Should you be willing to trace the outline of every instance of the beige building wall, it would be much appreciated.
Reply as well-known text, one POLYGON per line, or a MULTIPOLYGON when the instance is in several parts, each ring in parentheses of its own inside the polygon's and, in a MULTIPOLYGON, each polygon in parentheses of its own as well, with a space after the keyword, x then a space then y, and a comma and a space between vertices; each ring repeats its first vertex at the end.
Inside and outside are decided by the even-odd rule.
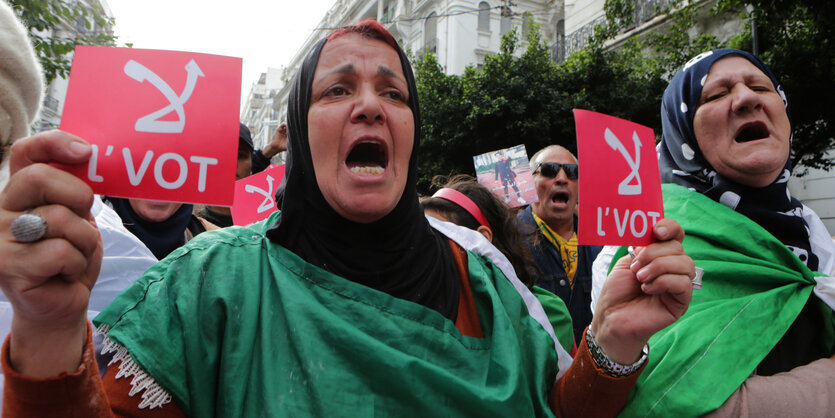
MULTIPOLYGON (((810 169, 807 174, 801 177, 793 176, 789 182, 789 189, 791 194, 813 210, 821 217, 829 232, 830 236, 835 236, 835 170, 831 170, 827 171, 815 169, 810 169)), ((826 158, 835 159, 835 150, 830 150, 826 158)))

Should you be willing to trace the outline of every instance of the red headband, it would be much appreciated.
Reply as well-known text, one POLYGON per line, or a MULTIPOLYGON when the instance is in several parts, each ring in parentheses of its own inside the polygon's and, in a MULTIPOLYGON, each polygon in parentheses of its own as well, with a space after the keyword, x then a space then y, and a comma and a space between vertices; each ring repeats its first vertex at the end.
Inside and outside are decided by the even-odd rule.
POLYGON ((441 188, 433 196, 433 198, 441 198, 457 204, 470 214, 482 225, 492 230, 486 218, 480 209, 472 200, 462 193, 456 190, 449 188, 441 188))

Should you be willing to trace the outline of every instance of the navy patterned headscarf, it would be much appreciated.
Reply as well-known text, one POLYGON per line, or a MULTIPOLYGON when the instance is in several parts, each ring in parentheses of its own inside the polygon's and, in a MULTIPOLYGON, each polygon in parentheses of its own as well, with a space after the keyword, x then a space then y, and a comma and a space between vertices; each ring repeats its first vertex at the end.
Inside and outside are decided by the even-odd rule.
POLYGON ((662 122, 662 140, 658 147, 660 169, 662 182, 679 184, 703 194, 748 217, 772 234, 792 251, 812 270, 818 269, 818 257, 812 253, 809 241, 809 229, 802 217, 803 205, 789 194, 787 184, 791 171, 791 159, 787 158, 783 171, 770 185, 761 188, 742 185, 731 180, 718 173, 705 158, 697 143, 693 126, 694 116, 699 103, 701 92, 711 66, 717 61, 729 55, 744 57, 768 76, 783 100, 790 119, 788 102, 778 80, 760 59, 747 52, 733 49, 718 49, 703 53, 693 58, 676 74, 663 95, 661 110, 662 122))

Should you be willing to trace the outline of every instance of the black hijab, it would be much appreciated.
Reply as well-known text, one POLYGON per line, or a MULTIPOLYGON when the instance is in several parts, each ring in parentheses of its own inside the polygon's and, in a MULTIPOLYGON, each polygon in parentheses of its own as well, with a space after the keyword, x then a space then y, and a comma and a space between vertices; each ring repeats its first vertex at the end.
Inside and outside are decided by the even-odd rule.
POLYGON ((785 103, 786 113, 790 116, 788 102, 779 82, 761 60, 747 52, 733 49, 719 49, 703 53, 692 59, 676 74, 663 95, 661 112, 663 133, 658 149, 662 182, 679 184, 697 191, 748 217, 772 234, 792 251, 812 270, 818 270, 818 257, 812 252, 809 240, 809 229, 802 217, 802 204, 788 193, 787 183, 791 173, 791 159, 787 158, 783 171, 770 185, 759 188, 742 185, 727 179, 715 170, 703 155, 695 136, 693 121, 706 77, 712 65, 720 59, 730 55, 740 56, 746 59, 768 76, 785 103))
POLYGON ((193 204, 183 204, 166 220, 159 222, 154 222, 143 219, 133 210, 128 199, 123 198, 107 197, 106 199, 121 218, 125 228, 142 241, 160 261, 172 251, 185 244, 185 231, 191 219, 193 204))
POLYGON ((455 264, 447 239, 429 226, 419 202, 416 191, 417 173, 416 157, 420 136, 420 122, 417 90, 411 67, 402 49, 396 48, 408 86, 410 107, 414 118, 414 146, 409 162, 408 178, 403 193, 394 209, 380 220, 370 223, 357 223, 343 218, 329 206, 318 187, 308 141, 308 110, 310 106, 312 84, 319 57, 327 39, 323 39, 314 46, 295 75, 288 102, 288 157, 285 168, 285 176, 277 192, 277 201, 282 212, 277 223, 266 233, 270 239, 290 250, 308 262, 347 279, 403 299, 418 303, 432 309, 453 320, 457 317, 459 286, 455 264))

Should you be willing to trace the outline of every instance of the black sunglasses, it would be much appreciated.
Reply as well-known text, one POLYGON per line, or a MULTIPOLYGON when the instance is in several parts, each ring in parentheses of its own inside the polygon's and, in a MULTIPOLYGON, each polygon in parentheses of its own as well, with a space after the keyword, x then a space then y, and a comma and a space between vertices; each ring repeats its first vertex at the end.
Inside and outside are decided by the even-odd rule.
POLYGON ((563 169, 568 179, 577 181, 579 173, 579 168, 577 164, 564 164, 552 162, 544 162, 539 164, 534 173, 535 175, 538 171, 543 176, 549 178, 553 178, 557 176, 562 168, 563 169))

